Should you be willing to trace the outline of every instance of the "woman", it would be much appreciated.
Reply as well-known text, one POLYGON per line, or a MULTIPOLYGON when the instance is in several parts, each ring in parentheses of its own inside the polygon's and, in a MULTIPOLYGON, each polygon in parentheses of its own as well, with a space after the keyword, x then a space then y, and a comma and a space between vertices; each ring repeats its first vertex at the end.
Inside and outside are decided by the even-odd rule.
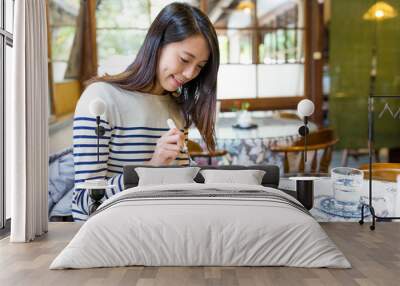
MULTIPOLYGON (((81 183, 88 179, 105 178, 116 187, 107 191, 105 199, 123 190, 122 170, 125 164, 175 165, 189 166, 188 152, 181 148, 187 138, 187 129, 193 124, 198 128, 209 150, 215 150, 214 131, 216 96, 216 82, 219 65, 219 52, 217 36, 211 22, 199 9, 183 3, 172 3, 164 8, 152 23, 141 48, 134 62, 121 74, 111 76, 107 75, 93 79, 82 95, 77 105, 74 120, 74 155, 75 183, 81 183), (95 119, 89 110, 90 103, 97 98, 106 102, 107 111, 101 118, 101 124, 107 131, 100 141, 100 159, 97 163, 97 142, 94 130, 96 125, 95 119), (177 127, 170 129, 167 124, 167 118, 173 119, 177 127)), ((86 190, 75 189, 73 199, 73 216, 75 220, 86 220, 88 215, 88 206, 91 202, 86 190)))

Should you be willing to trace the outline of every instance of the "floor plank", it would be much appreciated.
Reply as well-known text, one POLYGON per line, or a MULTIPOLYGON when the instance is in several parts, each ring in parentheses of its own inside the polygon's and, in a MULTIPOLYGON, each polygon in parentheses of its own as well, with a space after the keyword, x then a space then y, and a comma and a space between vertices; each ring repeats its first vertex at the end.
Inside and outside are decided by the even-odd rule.
POLYGON ((303 285, 307 286, 322 285, 342 285, 381 286, 399 285, 398 276, 400 269, 400 224, 392 222, 378 223, 376 231, 369 231, 368 224, 361 226, 356 223, 325 223, 321 224, 330 237, 344 253, 352 264, 353 269, 315 269, 280 267, 127 267, 75 270, 64 270, 50 271, 48 267, 52 261, 71 239, 81 226, 75 223, 58 222, 49 224, 49 233, 31 243, 10 243, 8 238, 0 240, 0 285, 4 286, 11 285, 86 285, 125 285, 148 286, 178 286, 183 285, 206 286, 224 285, 235 286, 294 285, 303 285))

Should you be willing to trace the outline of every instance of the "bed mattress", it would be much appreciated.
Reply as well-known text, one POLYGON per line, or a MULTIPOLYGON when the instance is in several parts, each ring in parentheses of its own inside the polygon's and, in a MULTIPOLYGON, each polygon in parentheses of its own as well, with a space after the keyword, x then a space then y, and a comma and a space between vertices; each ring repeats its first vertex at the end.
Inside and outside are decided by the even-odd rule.
POLYGON ((234 184, 194 184, 181 184, 134 187, 118 194, 105 201, 80 229, 72 240, 51 264, 50 269, 112 267, 138 265, 151 266, 280 266, 348 268, 352 266, 307 210, 294 198, 276 189, 261 186, 234 184))

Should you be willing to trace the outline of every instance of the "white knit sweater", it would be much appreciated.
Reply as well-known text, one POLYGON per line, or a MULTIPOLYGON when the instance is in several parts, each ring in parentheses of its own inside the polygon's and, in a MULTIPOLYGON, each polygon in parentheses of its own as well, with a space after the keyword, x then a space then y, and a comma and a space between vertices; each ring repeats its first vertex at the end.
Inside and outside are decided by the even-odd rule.
MULTIPOLYGON (((151 159, 155 149, 157 140, 169 129, 166 121, 169 117, 174 120, 178 129, 184 132, 187 140, 188 131, 184 129, 184 120, 178 106, 169 95, 158 95, 124 90, 107 83, 98 82, 90 85, 84 92, 78 102, 75 112, 73 132, 75 180, 75 184, 83 182, 88 179, 105 178, 116 187, 107 191, 105 199, 123 190, 123 180, 122 176, 123 166, 130 164, 143 164, 151 159), (106 130, 104 136, 100 138, 100 151, 99 163, 97 159, 97 135, 95 134, 96 120, 89 110, 90 103, 97 98, 103 99, 107 106, 107 111, 101 118, 101 124, 106 130)), ((86 190, 75 189, 72 204, 72 212, 75 220, 86 220, 88 215, 88 206, 92 203, 86 190)), ((187 153, 181 152, 172 165, 189 165, 189 157, 187 153)))

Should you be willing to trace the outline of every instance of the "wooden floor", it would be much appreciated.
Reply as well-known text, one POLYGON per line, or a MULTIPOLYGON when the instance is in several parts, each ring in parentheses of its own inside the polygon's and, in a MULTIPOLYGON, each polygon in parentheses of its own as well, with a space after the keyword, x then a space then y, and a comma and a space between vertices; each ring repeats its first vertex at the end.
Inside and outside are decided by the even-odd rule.
POLYGON ((311 269, 280 267, 132 267, 77 270, 48 270, 49 265, 58 253, 63 249, 79 228, 79 225, 72 223, 50 223, 48 234, 32 243, 24 244, 10 244, 8 238, 0 240, 0 285, 4 286, 31 285, 66 285, 71 286, 80 285, 165 285, 169 286, 188 285, 256 285, 365 285, 400 285, 400 223, 378 223, 376 231, 369 231, 368 224, 361 226, 356 223, 326 223, 322 225, 329 235, 343 252, 352 264, 353 268, 348 270, 334 269, 311 269))

